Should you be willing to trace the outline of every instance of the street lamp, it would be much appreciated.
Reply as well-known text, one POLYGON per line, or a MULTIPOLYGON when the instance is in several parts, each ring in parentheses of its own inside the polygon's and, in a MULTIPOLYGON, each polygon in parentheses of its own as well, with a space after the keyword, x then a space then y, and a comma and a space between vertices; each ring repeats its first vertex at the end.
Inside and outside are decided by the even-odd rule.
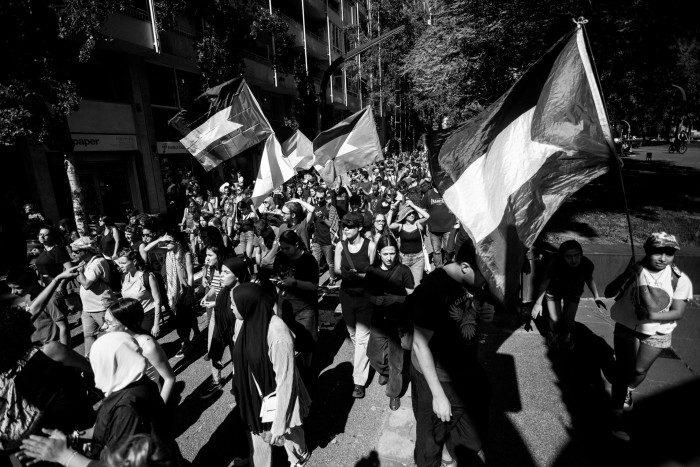
POLYGON ((630 139, 632 135, 631 134, 631 127, 629 123, 625 120, 620 120, 627 124, 628 128, 628 134, 627 139, 630 139))

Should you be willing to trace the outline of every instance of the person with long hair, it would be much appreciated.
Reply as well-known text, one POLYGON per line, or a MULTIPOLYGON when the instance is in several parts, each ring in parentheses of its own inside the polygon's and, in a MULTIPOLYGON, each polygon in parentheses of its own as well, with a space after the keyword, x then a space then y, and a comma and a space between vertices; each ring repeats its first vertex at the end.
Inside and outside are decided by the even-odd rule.
POLYGON ((423 209, 417 206, 411 200, 406 200, 405 204, 399 211, 394 222, 391 223, 390 229, 395 232, 399 241, 399 250, 402 263, 410 268, 413 274, 415 286, 419 285, 422 279, 425 268, 425 260, 423 250, 424 236, 424 224, 429 218, 429 214, 423 209))
POLYGON ((107 258, 112 260, 116 260, 118 251, 119 252, 123 242, 121 234, 119 230, 109 216, 104 215, 99 217, 99 235, 98 242, 101 253, 107 258))
POLYGON ((354 388, 352 396, 356 398, 363 398, 365 394, 365 387, 369 374, 369 360, 367 356, 367 347, 369 339, 372 313, 373 307, 366 289, 365 276, 367 268, 371 265, 375 255, 375 243, 361 236, 364 220, 362 215, 358 213, 348 213, 342 221, 344 240, 336 246, 334 266, 336 274, 341 276, 342 280, 339 295, 344 320, 354 346, 353 373, 354 388))
POLYGON ((397 410, 400 406, 400 396, 404 383, 404 350, 401 346, 401 335, 411 321, 404 316, 404 303, 407 296, 413 292, 414 286, 413 276, 410 269, 400 263, 397 240, 391 235, 382 235, 377 242, 377 256, 373 265, 368 268, 365 278, 373 305, 370 334, 367 352, 371 365, 379 375, 378 384, 387 386, 386 393, 390 400, 390 410, 397 410))
MULTIPOLYGON (((215 325, 215 316, 214 309, 217 298, 224 285, 224 275, 223 270, 224 266, 224 262, 227 257, 226 251, 223 245, 211 245, 206 249, 205 266, 202 282, 205 292, 200 304, 206 309, 208 326, 207 331, 207 350, 211 348, 215 325)), ((221 372, 218 366, 218 362, 212 362, 207 352, 204 359, 210 362, 212 374, 212 380, 202 394, 203 399, 209 398, 220 390, 221 386, 221 372)))
POLYGON ((315 258, 306 250, 300 237, 292 230, 286 230, 279 238, 279 248, 283 255, 277 255, 274 267, 276 278, 275 283, 280 290, 278 303, 280 315, 286 324, 295 336, 295 349, 301 353, 304 369, 310 368, 313 353, 318 337, 318 324, 319 316, 317 291, 319 266, 315 258))
POLYGON ((242 323, 236 339, 232 359, 234 367, 233 385, 236 399, 243 420, 252 434, 253 458, 255 467, 268 467, 272 466, 271 445, 284 445, 291 465, 303 465, 311 455, 306 443, 302 425, 304 417, 308 414, 311 401, 294 362, 294 344, 292 334, 282 319, 274 314, 274 301, 258 284, 248 283, 234 288, 231 293, 233 315, 242 323), (276 394, 272 405, 274 413, 270 421, 261 419, 261 408, 272 393, 276 394))
POLYGON ((645 379, 650 368, 664 350, 671 347, 672 335, 678 320, 682 319, 687 304, 693 297, 692 283, 686 274, 682 273, 674 263, 675 254, 681 248, 675 236, 664 232, 652 233, 644 244, 645 256, 638 264, 631 261, 626 271, 606 287, 604 296, 617 299, 611 308, 611 316, 614 321, 615 376, 612 382, 613 425, 612 435, 627 442, 630 438, 623 412, 633 409, 632 393, 645 379))
POLYGON ((388 226, 390 225, 391 221, 391 210, 386 216, 385 214, 378 212, 374 214, 372 226, 366 231, 364 236, 369 239, 376 243, 382 236, 389 235, 393 236, 388 226))
POLYGON ((194 302, 194 277, 193 256, 182 233, 174 230, 169 230, 164 235, 148 244, 145 248, 146 253, 157 247, 166 250, 165 265, 165 284, 167 301, 171 311, 175 314, 176 326, 178 335, 181 340, 181 346, 175 357, 183 357, 190 346, 190 331, 194 332, 196 338, 199 334, 197 319, 192 306, 194 302))
POLYGON ((275 262, 279 249, 279 244, 276 240, 276 234, 274 230, 268 223, 267 219, 259 219, 255 221, 254 228, 255 236, 253 242, 254 247, 253 252, 253 256, 257 269, 257 276, 260 281, 266 281, 272 276, 275 262))
POLYGON ((158 285, 158 282, 154 274, 147 270, 146 265, 138 251, 128 250, 122 250, 119 254, 116 262, 122 273, 121 288, 121 296, 124 298, 132 298, 137 300, 141 303, 145 316, 141 325, 154 337, 159 337, 160 333, 162 303, 162 299, 158 285))
POLYGON ((594 265, 591 260, 584 256, 582 246, 575 240, 567 240, 561 244, 556 255, 546 268, 536 301, 533 307, 532 314, 533 318, 537 318, 543 311, 542 300, 546 299, 549 331, 547 337, 547 343, 550 348, 557 349, 571 350, 574 346, 573 333, 576 314, 581 296, 584 290, 584 283, 588 286, 592 293, 597 306, 607 309, 599 295, 596 283, 593 278, 594 265))
POLYGON ((143 356, 147 359, 146 375, 159 386, 161 398, 167 404, 170 398, 176 379, 167 357, 160 345, 143 327, 145 313, 140 300, 133 298, 121 298, 106 311, 104 330, 108 332, 125 332, 135 339, 142 351, 143 356))

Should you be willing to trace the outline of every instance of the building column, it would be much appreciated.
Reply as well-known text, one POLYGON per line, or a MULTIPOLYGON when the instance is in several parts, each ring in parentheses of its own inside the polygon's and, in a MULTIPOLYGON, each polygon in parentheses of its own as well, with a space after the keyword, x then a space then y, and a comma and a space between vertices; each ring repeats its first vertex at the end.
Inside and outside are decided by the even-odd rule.
POLYGON ((156 141, 152 116, 150 109, 150 96, 147 82, 143 68, 142 60, 130 54, 128 58, 130 79, 132 88, 134 121, 139 152, 135 162, 141 191, 145 196, 144 210, 150 213, 165 213, 167 209, 167 203, 162 178, 159 160, 155 150, 156 141))

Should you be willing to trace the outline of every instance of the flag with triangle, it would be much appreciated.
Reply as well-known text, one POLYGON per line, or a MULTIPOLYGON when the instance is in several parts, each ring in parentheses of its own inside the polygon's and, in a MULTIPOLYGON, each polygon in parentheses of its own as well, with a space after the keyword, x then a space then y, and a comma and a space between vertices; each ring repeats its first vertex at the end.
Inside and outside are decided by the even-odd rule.
POLYGON ((354 169, 361 168, 383 159, 383 155, 371 107, 368 106, 340 122, 330 129, 322 132, 313 140, 314 166, 324 180, 328 183, 332 183, 337 176, 354 169))
POLYGON ((232 158, 256 144, 265 140, 273 132, 257 101, 243 78, 237 78, 207 90, 197 98, 191 107, 181 111, 168 122, 184 136, 180 141, 207 172, 222 162, 232 158))
POLYGON ((430 168, 433 180, 447 205, 458 218, 476 247, 477 265, 487 281, 494 296, 507 306, 517 297, 521 270, 526 250, 531 247, 551 216, 568 197, 595 178, 606 172, 616 161, 613 142, 602 95, 582 27, 578 27, 564 37, 533 65, 504 95, 474 118, 455 129, 427 134, 430 168))
POLYGON ((288 158, 284 157, 281 146, 274 133, 269 135, 265 143, 258 173, 254 186, 253 192, 251 199, 255 207, 260 206, 266 197, 276 188, 280 186, 293 177, 296 173, 288 158))
POLYGON ((307 170, 313 167, 314 154, 313 153, 313 144, 299 129, 295 133, 282 144, 282 150, 285 157, 289 159, 291 166, 297 171, 307 170))

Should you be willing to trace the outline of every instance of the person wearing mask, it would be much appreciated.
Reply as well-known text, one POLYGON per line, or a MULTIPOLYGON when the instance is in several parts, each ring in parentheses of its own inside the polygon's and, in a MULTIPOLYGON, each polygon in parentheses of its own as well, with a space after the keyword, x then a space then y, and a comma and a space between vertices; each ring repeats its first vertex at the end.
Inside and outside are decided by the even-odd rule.
POLYGON ((236 400, 243 420, 252 434, 253 458, 255 467, 272 467, 272 445, 284 446, 291 465, 305 465, 311 453, 306 444, 302 425, 311 401, 294 362, 294 344, 292 334, 282 319, 274 314, 274 301, 258 284, 248 283, 239 286, 232 290, 232 312, 242 323, 236 339, 232 358, 234 369, 233 383, 236 400), (269 397, 273 392, 274 396, 270 420, 260 418, 264 399, 269 397))
POLYGON ((133 337, 140 347, 142 355, 146 358, 147 362, 145 373, 149 378, 159 386, 161 398, 166 405, 169 401, 176 381, 175 375, 165 353, 159 344, 143 327, 145 313, 139 300, 132 298, 121 298, 108 309, 105 316, 105 323, 103 330, 107 332, 124 332, 133 337))
POLYGON ((90 350, 97 337, 99 330, 104 325, 104 317, 106 310, 116 300, 116 296, 110 285, 112 271, 108 262, 102 255, 98 255, 89 238, 82 237, 72 243, 71 247, 79 256, 79 264, 77 280, 81 284, 79 293, 82 305, 81 319, 85 345, 85 357, 89 356, 90 350))
POLYGON ((366 271, 373 261, 375 254, 375 243, 363 237, 361 233, 363 229, 364 219, 360 213, 348 213, 342 221, 344 240, 336 246, 334 266, 336 274, 342 277, 339 295, 343 318, 354 346, 353 371, 354 390, 352 395, 356 398, 363 398, 365 394, 365 387, 369 374, 369 360, 367 356, 367 346, 369 338, 372 312, 373 307, 366 289, 365 277, 366 271))

